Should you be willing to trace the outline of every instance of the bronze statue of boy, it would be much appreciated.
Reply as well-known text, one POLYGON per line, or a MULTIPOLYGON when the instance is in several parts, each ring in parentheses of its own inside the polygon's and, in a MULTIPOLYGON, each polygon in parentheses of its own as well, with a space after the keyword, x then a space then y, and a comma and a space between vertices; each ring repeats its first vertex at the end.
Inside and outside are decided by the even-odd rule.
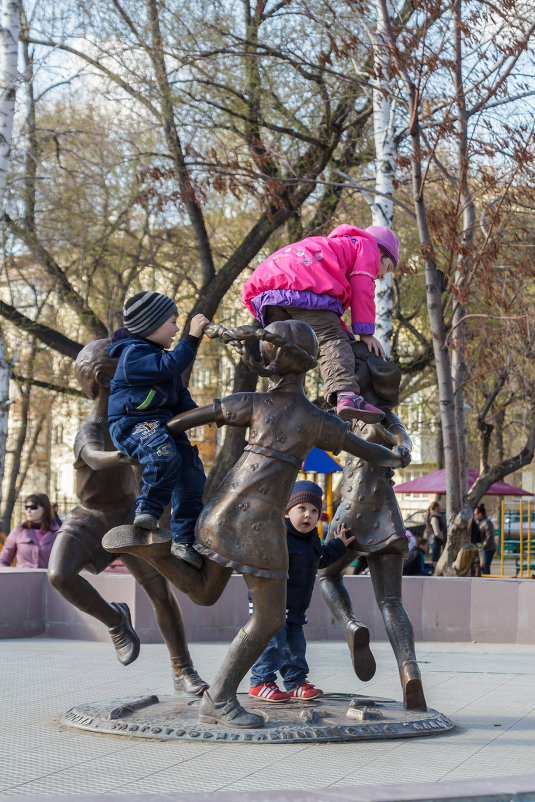
MULTIPOLYGON (((131 461, 114 447, 109 435, 107 420, 107 406, 110 382, 114 375, 117 361, 108 355, 109 338, 90 342, 79 354, 75 363, 75 373, 82 389, 94 402, 92 414, 83 423, 75 439, 74 448, 77 493, 80 503, 68 514, 57 535, 48 567, 49 581, 71 604, 102 622, 108 629, 119 660, 124 665, 134 662, 139 653, 139 640, 132 626, 128 606, 124 603, 108 603, 80 573, 84 569, 97 574, 106 568, 115 558, 101 546, 102 538, 111 527, 133 521, 136 496, 136 479, 131 461)), ((154 610, 157 622, 170 654, 175 690, 201 695, 208 686, 194 670, 188 650, 180 608, 169 585, 159 572, 137 557, 126 555, 122 558, 126 566, 148 595, 154 610)))

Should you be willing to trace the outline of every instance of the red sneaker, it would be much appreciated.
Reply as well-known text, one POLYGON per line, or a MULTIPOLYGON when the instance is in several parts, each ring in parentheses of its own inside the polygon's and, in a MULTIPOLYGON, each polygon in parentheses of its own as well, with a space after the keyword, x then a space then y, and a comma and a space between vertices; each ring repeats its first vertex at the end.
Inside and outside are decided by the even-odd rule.
POLYGON ((317 698, 323 695, 323 691, 315 686, 309 682, 305 680, 302 685, 296 688, 290 692, 290 697, 308 700, 312 699, 317 698))
POLYGON ((272 703, 275 702, 282 702, 289 701, 290 697, 290 694, 284 691, 280 690, 275 682, 266 682, 250 688, 249 695, 263 700, 263 701, 272 703))
POLYGON ((374 406, 367 403, 362 396, 351 393, 338 393, 337 398, 337 404, 336 413, 344 420, 361 420, 366 423, 374 423, 379 421, 383 418, 385 413, 374 406))

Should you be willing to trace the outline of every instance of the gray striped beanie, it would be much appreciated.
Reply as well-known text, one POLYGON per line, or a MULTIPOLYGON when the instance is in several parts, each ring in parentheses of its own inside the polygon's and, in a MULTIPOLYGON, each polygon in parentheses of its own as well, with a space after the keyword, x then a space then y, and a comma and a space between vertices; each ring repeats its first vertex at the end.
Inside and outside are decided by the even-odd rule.
POLYGON ((175 302, 167 296, 156 292, 147 291, 138 293, 126 301, 123 313, 123 321, 126 328, 132 333, 142 337, 146 337, 155 331, 174 313, 178 311, 175 302))

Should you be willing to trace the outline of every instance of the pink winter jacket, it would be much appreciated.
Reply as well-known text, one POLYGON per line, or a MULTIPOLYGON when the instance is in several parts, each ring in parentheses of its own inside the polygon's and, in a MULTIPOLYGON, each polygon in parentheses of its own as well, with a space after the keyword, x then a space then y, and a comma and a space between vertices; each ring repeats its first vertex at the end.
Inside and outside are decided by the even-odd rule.
POLYGON ((59 526, 53 521, 48 531, 44 535, 39 544, 33 529, 26 529, 20 524, 14 527, 8 536, 0 553, 0 567, 10 566, 16 556, 16 566, 26 568, 47 568, 51 552, 59 526))
POLYGON ((340 316, 350 305, 351 311, 352 330, 354 334, 373 334, 375 327, 375 282, 380 264, 380 250, 374 237, 367 232, 351 225, 340 225, 326 237, 310 237, 276 251, 258 266, 244 285, 242 299, 246 307, 264 325, 264 308, 269 305, 279 305, 336 311, 340 316))

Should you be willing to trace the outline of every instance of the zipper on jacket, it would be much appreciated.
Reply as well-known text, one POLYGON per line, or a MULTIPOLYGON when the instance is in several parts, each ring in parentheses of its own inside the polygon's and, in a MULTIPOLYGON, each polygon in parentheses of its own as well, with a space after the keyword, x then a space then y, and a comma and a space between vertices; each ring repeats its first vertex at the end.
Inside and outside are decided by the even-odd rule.
POLYGON ((144 401, 139 405, 136 408, 136 410, 143 410, 147 408, 149 406, 155 395, 155 390, 151 389, 148 394, 144 401))

